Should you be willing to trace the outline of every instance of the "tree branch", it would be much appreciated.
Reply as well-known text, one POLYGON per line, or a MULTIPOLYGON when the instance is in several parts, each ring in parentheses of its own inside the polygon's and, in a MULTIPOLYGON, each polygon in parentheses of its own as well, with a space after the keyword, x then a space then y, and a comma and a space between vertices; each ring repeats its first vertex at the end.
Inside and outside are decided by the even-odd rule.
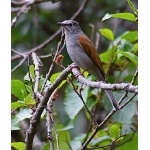
MULTIPOLYGON (((83 143, 82 147, 78 150, 84 150, 93 138, 96 134, 101 128, 110 118, 116 111, 117 110, 112 110, 100 124, 96 126, 95 130, 93 131, 91 135, 87 140, 85 143, 83 143)), ((136 92, 131 98, 122 105, 120 107, 121 109, 127 105, 137 94, 136 92)))
MULTIPOLYGON (((126 89, 126 87, 128 84, 123 88, 121 87, 123 87, 125 83, 115 84, 108 84, 99 82, 95 82, 89 81, 83 77, 77 68, 76 69, 74 64, 72 64, 64 70, 62 71, 61 75, 57 78, 53 84, 49 86, 45 92, 45 95, 42 97, 40 96, 41 101, 35 112, 32 117, 30 121, 30 126, 27 132, 26 133, 26 140, 25 138, 26 146, 26 150, 30 150, 32 149, 32 145, 34 136, 37 131, 37 127, 40 121, 40 118, 43 111, 46 106, 50 96, 53 92, 63 80, 67 78, 68 74, 69 74, 71 69, 72 69, 73 73, 78 76, 79 81, 85 84, 86 85, 93 85, 90 87, 96 87, 108 89, 119 89, 126 90, 134 92, 135 90, 135 94, 133 95, 137 95, 136 86, 131 85, 126 89)), ((113 110, 105 119, 100 125, 99 125, 98 125, 93 134, 99 130, 99 126, 101 126, 101 124, 103 124, 112 116, 115 111, 113 110)), ((122 108, 130 101, 134 98, 133 97, 123 105, 120 107, 122 108)))
MULTIPOLYGON (((50 37, 45 41, 39 45, 23 53, 23 54, 28 55, 29 55, 33 52, 36 52, 44 48, 45 47, 57 37, 61 32, 61 28, 59 29, 50 37)), ((82 12, 86 5, 89 0, 84 0, 81 4, 79 8, 73 15, 70 19, 74 19, 82 12)), ((12 57, 11 60, 11 61, 15 61, 23 57, 19 55, 16 55, 12 57)))
POLYGON ((64 38, 64 34, 62 31, 62 34, 60 42, 58 44, 56 52, 51 65, 47 74, 46 75, 46 76, 43 86, 41 90, 41 94, 42 93, 44 89, 48 79, 49 79, 51 73, 54 66, 54 63, 56 59, 64 47, 65 45, 64 38))
POLYGON ((53 150, 54 150, 54 141, 52 133, 52 130, 54 123, 53 115, 52 108, 53 99, 55 98, 55 95, 57 91, 57 87, 51 95, 47 104, 47 109, 46 107, 47 113, 47 118, 46 116, 47 124, 47 139, 49 140, 50 144, 50 149, 53 150))
POLYGON ((133 93, 138 93, 138 86, 135 86, 130 83, 123 83, 111 84, 102 82, 98 82, 90 81, 87 79, 83 77, 83 76, 77 67, 75 67, 75 64, 73 68, 72 66, 72 73, 75 74, 73 75, 77 77, 79 82, 93 88, 109 89, 112 90, 123 90, 133 93))
POLYGON ((63 80, 67 78, 67 77, 70 72, 70 66, 68 67, 64 70, 62 71, 61 75, 57 78, 53 84, 48 87, 46 91, 44 96, 42 98, 41 96, 41 101, 39 105, 33 115, 30 121, 30 126, 26 133, 26 140, 25 138, 26 146, 26 150, 31 150, 32 148, 33 139, 35 135, 35 134, 37 131, 38 123, 39 125, 41 115, 44 109, 47 105, 47 103, 49 99, 50 96, 53 92, 63 80))
POLYGON ((11 51, 23 57, 21 61, 14 67, 13 68, 11 71, 12 72, 16 70, 17 68, 21 66, 28 57, 28 55, 24 55, 18 52, 13 49, 11 51))
MULTIPOLYGON (((26 4, 30 1, 32 0, 25 0, 20 2, 12 0, 11 3, 11 7, 18 7, 22 6, 26 4)), ((37 4, 49 1, 51 0, 34 0, 34 4, 37 4)))
POLYGON ((12 19, 11 28, 13 28, 18 20, 19 20, 19 18, 22 14, 27 12, 29 8, 34 2, 34 0, 32 0, 28 1, 30 0, 26 1, 26 2, 22 7, 20 10, 20 11, 17 12, 16 16, 12 19))
POLYGON ((38 90, 40 78, 40 68, 42 65, 42 63, 38 57, 34 51, 31 56, 32 56, 33 63, 35 67, 34 71, 35 69, 35 80, 34 93, 34 99, 36 100, 36 104, 38 101, 38 97, 36 97, 38 90))

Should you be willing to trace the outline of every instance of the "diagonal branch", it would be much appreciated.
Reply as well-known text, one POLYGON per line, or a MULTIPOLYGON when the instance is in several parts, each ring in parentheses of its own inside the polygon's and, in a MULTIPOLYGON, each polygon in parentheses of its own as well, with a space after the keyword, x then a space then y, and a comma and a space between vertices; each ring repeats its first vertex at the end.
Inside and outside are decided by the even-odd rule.
POLYGON ((28 55, 24 55, 19 52, 15 51, 17 50, 12 49, 11 51, 23 57, 21 61, 15 66, 12 68, 11 72, 15 71, 17 68, 21 66, 28 57, 28 55))
POLYGON ((47 74, 46 73, 46 78, 42 88, 41 91, 42 94, 43 92, 43 91, 46 85, 47 81, 49 78, 51 73, 54 66, 54 63, 56 59, 64 47, 65 45, 64 38, 64 34, 62 31, 62 34, 60 42, 58 44, 56 52, 51 65, 47 74))
MULTIPOLYGON (((24 5, 30 1, 32 0, 24 0, 20 2, 12 0, 11 3, 11 7, 19 7, 24 5)), ((51 0, 34 0, 34 4, 44 3, 43 2, 49 1, 51 0)))
POLYGON ((29 0, 31 1, 26 1, 26 2, 22 7, 20 10, 20 11, 17 12, 16 16, 12 19, 11 28, 13 28, 19 19, 22 14, 27 12, 30 7, 34 2, 34 0, 29 0))
POLYGON ((75 77, 78 77, 78 81, 81 83, 93 88, 93 87, 96 88, 106 89, 115 90, 123 90, 133 93, 138 93, 138 86, 135 86, 130 83, 121 83, 111 84, 102 82, 98 82, 90 81, 87 79, 83 77, 83 76, 77 67, 74 65, 74 67, 72 67, 72 71, 75 77))
MULTIPOLYGON (((39 125, 41 115, 44 109, 47 105, 49 98, 53 92, 64 79, 66 79, 69 74, 71 69, 73 70, 78 68, 74 68, 75 66, 76 65, 72 64, 64 70, 63 70, 61 74, 55 81, 55 82, 46 89, 45 94, 44 96, 39 95, 36 97, 40 97, 40 102, 41 102, 38 106, 32 117, 30 121, 30 126, 27 132, 26 133, 26 140, 25 138, 26 146, 26 150, 31 150, 32 148, 33 139, 37 131, 38 123, 39 125)), ((89 81, 87 80, 89 83, 93 85, 94 82, 94 84, 98 83, 97 86, 98 84, 100 88, 106 88, 111 89, 108 87, 112 87, 118 89, 122 89, 122 84, 122 83, 116 85, 117 84, 108 84, 104 83, 96 82, 89 81), (111 86, 111 85, 115 85, 115 86, 111 86), (121 86, 119 86, 120 84, 121 86)), ((112 115, 115 111, 113 110, 106 118, 101 124, 104 124, 112 115)), ((134 98, 133 97, 123 105, 120 107, 122 108, 130 101, 134 98)), ((98 125, 93 134, 99 130, 99 126, 101 126, 102 125, 98 125)), ((130 86, 129 86, 128 90, 131 91, 130 86)), ((137 92, 135 92, 134 96, 137 95, 137 92)), ((136 86, 131 87, 136 89, 136 86)), ((83 81, 84 80, 86 79, 82 77, 83 81)), ((80 72, 78 75, 81 76, 80 72)), ((79 77, 78 78, 79 80, 79 77)))
POLYGON ((53 92, 63 80, 67 78, 67 77, 70 72, 70 66, 68 67, 64 70, 62 71, 61 75, 57 78, 53 84, 48 87, 46 91, 44 96, 42 97, 41 98, 41 102, 38 106, 32 117, 30 121, 30 126, 26 133, 26 140, 25 138, 26 146, 26 150, 31 150, 32 148, 33 139, 35 135, 35 134, 37 131, 38 123, 39 125, 41 115, 44 109, 47 105, 47 103, 49 99, 50 96, 53 92))
MULTIPOLYGON (((116 111, 117 110, 112 110, 100 124, 96 126, 95 130, 93 131, 91 135, 87 140, 85 143, 83 143, 82 147, 78 150, 84 150, 93 138, 96 134, 101 128, 110 118, 116 111)), ((122 105, 121 106, 120 108, 122 109, 124 107, 138 94, 136 92, 129 100, 122 105)))
MULTIPOLYGON (((45 41, 39 45, 23 53, 24 54, 30 55, 32 52, 36 52, 39 51, 45 47, 55 39, 61 32, 61 28, 59 29, 50 37, 45 41)), ((70 19, 75 19, 84 9, 86 5, 89 0, 84 0, 81 4, 79 8, 73 15, 70 19)), ((12 57, 11 60, 11 61, 15 61, 23 57, 19 55, 16 55, 12 57)))

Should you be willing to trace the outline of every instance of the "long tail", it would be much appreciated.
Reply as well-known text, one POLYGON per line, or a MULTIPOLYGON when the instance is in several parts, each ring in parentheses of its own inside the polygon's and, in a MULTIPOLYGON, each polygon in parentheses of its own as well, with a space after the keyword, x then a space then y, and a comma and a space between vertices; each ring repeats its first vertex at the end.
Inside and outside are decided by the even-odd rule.
POLYGON ((120 107, 113 94, 111 90, 105 90, 105 91, 107 94, 114 109, 116 110, 120 110, 120 107))

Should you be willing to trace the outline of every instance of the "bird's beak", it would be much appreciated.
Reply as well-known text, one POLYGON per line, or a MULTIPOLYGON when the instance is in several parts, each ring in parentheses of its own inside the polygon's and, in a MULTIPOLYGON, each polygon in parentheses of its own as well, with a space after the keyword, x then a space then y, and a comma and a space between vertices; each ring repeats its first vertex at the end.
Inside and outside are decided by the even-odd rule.
POLYGON ((57 24, 62 26, 64 28, 62 29, 68 30, 66 26, 64 26, 66 25, 61 22, 57 22, 57 24))
POLYGON ((63 26, 63 23, 61 22, 57 22, 57 24, 63 26))

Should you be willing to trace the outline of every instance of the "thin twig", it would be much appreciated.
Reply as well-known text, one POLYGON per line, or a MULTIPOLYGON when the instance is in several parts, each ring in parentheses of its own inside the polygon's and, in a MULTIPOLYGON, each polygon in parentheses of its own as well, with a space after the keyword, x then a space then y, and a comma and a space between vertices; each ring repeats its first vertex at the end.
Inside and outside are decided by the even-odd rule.
MULTIPOLYGON (((126 91, 122 96, 118 102, 118 104, 121 104, 123 101, 128 95, 128 91, 126 91)), ((133 85, 137 77, 138 73, 138 68, 137 68, 133 76, 131 83, 133 85)))
POLYGON ((84 0, 81 4, 79 8, 73 15, 70 19, 73 20, 83 11, 86 5, 89 0, 84 0))
POLYGON ((45 55, 42 55, 38 57, 40 58, 45 58, 52 57, 52 53, 49 54, 45 55))
POLYGON ((32 83, 32 78, 30 72, 30 56, 28 56, 28 66, 27 64, 28 69, 28 73, 31 86, 33 92, 34 94, 34 87, 32 83))
MULTIPOLYGON (((59 29, 50 37, 45 41, 39 45, 29 50, 25 50, 27 51, 22 54, 25 54, 29 55, 33 52, 36 52, 44 48, 45 47, 57 37, 61 32, 62 31, 61 28, 59 29)), ((72 19, 72 20, 76 18, 84 9, 86 5, 89 0, 84 0, 81 4, 79 8, 73 15, 70 19, 72 19)), ((16 55, 12 57, 11 60, 11 61, 15 61, 21 58, 23 56, 17 55, 16 55)))
POLYGON ((92 150, 95 149, 93 150, 101 148, 110 147, 112 146, 113 148, 113 145, 116 145, 117 141, 121 138, 125 136, 126 136, 127 129, 124 134, 120 135, 119 137, 114 140, 112 140, 112 142, 110 144, 102 146, 94 147, 90 148, 90 150, 92 150))
POLYGON ((57 150, 60 150, 59 137, 59 135, 56 131, 55 129, 56 140, 56 144, 57 150))
POLYGON ((45 87, 48 79, 50 78, 50 75, 54 66, 55 60, 60 53, 64 47, 65 43, 64 45, 64 34, 62 31, 62 34, 60 42, 58 44, 57 49, 52 62, 48 72, 46 75, 45 81, 41 90, 41 93, 43 93, 45 87))
POLYGON ((100 39, 100 35, 97 31, 96 35, 96 39, 95 46, 98 51, 100 39))
POLYGON ((54 150, 54 140, 52 134, 52 130, 54 123, 54 121, 52 111, 52 105, 54 96, 57 91, 57 89, 55 89, 51 96, 50 95, 49 102, 48 100, 46 111, 47 109, 47 118, 46 116, 47 124, 47 138, 49 139, 50 143, 50 149, 53 150, 54 150))
POLYGON ((91 22, 89 25, 91 28, 91 34, 89 35, 91 35, 90 39, 93 41, 95 29, 95 27, 91 22))
POLYGON ((64 70, 62 72, 58 78, 47 88, 43 97, 40 98, 42 98, 40 103, 36 109, 30 121, 30 126, 26 133, 26 140, 25 138, 26 146, 26 150, 31 150, 32 148, 33 139, 35 135, 35 134, 37 131, 38 123, 39 125, 41 115, 44 109, 47 105, 47 103, 49 99, 50 96, 62 81, 67 78, 67 77, 70 72, 70 66, 68 67, 64 70))
POLYGON ((31 4, 32 5, 34 2, 34 0, 29 0, 31 1, 26 1, 26 2, 22 7, 20 10, 13 19, 11 24, 11 28, 13 28, 19 19, 22 14, 27 12, 31 4))
POLYGON ((16 69, 22 65, 27 58, 28 57, 24 57, 15 67, 10 71, 12 72, 16 70, 16 69))
MULTIPOLYGON (((18 1, 15 1, 13 0, 11 1, 11 7, 19 7, 22 6, 29 2, 29 0, 23 0, 24 1, 18 2, 18 1)), ((40 3, 46 2, 50 0, 34 0, 34 4, 39 4, 40 3)), ((31 1, 31 0, 30 0, 31 1)))
POLYGON ((12 49, 11 51, 23 57, 23 59, 10 71, 12 72, 16 70, 16 69, 22 65, 27 58, 28 56, 16 51, 17 50, 12 49))
POLYGON ((68 81, 71 86, 76 94, 78 95, 82 102, 84 106, 91 118, 94 123, 96 124, 96 121, 93 117, 91 113, 86 105, 86 104, 82 96, 81 91, 83 90, 81 86, 81 90, 80 88, 79 93, 77 90, 74 84, 73 83, 71 78, 69 77, 68 76, 69 80, 68 81))
POLYGON ((133 85, 134 84, 138 74, 138 68, 137 68, 132 79, 131 84, 133 85))
MULTIPOLYGON (((81 146, 80 150, 84 150, 86 147, 90 142, 96 134, 101 128, 110 118, 116 111, 117 110, 112 110, 105 118, 99 125, 97 125, 95 129, 91 135, 87 140, 87 141, 83 143, 82 148, 81 146)), ((135 93, 131 98, 122 105, 120 107, 121 109, 127 105, 137 94, 135 93)))
POLYGON ((13 49, 11 51, 23 57, 27 57, 27 55, 25 55, 13 49))

